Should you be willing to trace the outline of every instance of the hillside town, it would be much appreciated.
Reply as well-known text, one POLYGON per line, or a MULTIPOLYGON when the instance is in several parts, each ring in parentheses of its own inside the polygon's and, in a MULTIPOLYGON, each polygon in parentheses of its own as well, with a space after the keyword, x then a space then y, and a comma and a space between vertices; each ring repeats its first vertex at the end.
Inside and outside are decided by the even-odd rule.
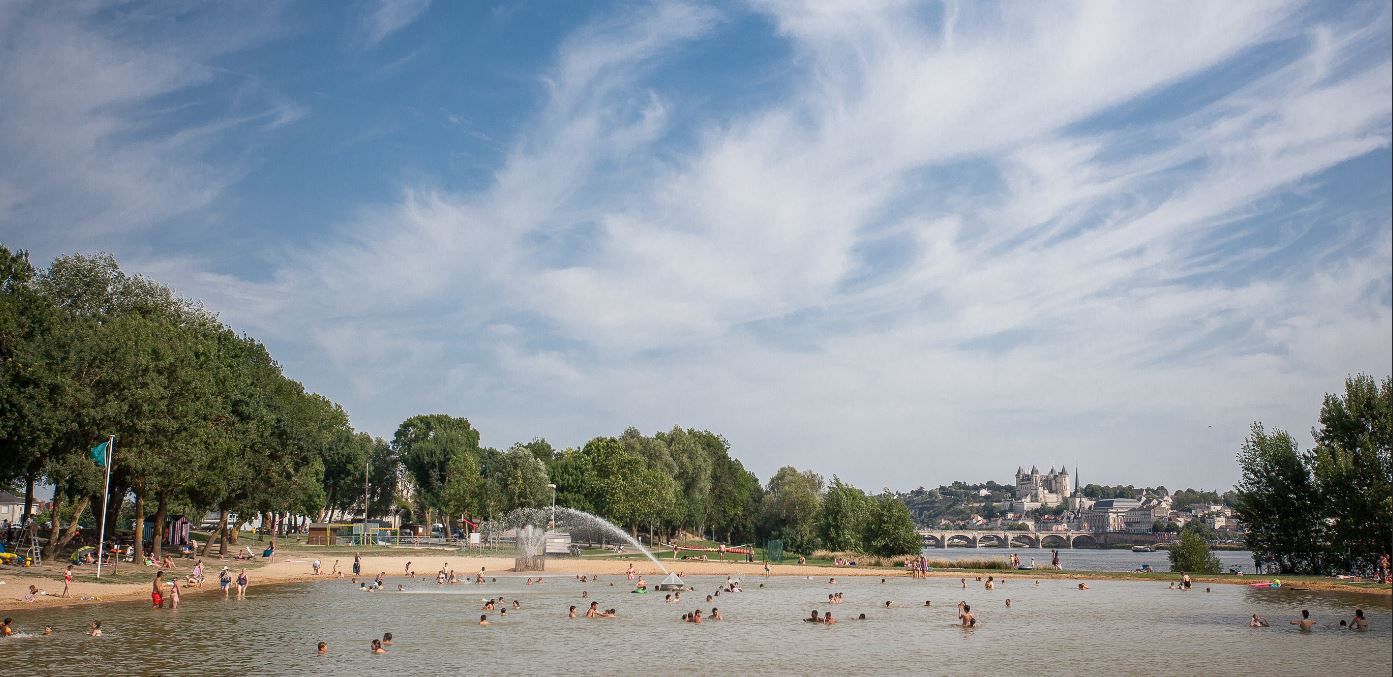
POLYGON ((1067 469, 1051 467, 1045 473, 1033 465, 1028 470, 1018 466, 1012 484, 1006 485, 991 482, 981 485, 967 485, 960 482, 933 490, 918 489, 902 495, 918 525, 925 528, 1055 532, 1084 531, 1096 533, 1153 534, 1163 538, 1188 526, 1205 534, 1211 541, 1239 540, 1243 534, 1228 497, 1212 491, 1182 490, 1171 492, 1162 487, 1150 488, 1082 486, 1077 467, 1072 475, 1067 469))

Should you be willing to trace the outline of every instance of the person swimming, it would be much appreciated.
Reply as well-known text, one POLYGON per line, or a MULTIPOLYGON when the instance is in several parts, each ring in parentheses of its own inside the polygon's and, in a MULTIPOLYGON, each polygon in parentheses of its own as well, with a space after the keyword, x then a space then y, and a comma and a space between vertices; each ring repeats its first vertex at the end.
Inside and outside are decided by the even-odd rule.
MULTIPOLYGON (((87 634, 90 636, 97 637, 102 636, 101 623, 100 621, 93 621, 90 625, 87 634)), ((6 624, 8 627, 8 619, 6 619, 7 623, 6 624)))
POLYGON ((392 633, 387 632, 383 634, 382 643, 384 646, 388 646, 392 645, 393 637, 392 633))
POLYGON ((924 607, 930 607, 933 605, 932 604, 930 600, 926 600, 924 604, 924 607))
POLYGON ((487 614, 481 614, 480 619, 477 625, 484 626, 491 625, 487 618, 487 614))
POLYGON ((1257 628, 1258 627, 1269 627, 1268 621, 1264 618, 1256 614, 1253 614, 1250 620, 1249 627, 1257 628))
POLYGON ((696 624, 700 624, 702 621, 702 613, 700 609, 696 609, 698 610, 693 611, 689 618, 689 622, 696 624))
POLYGON ((810 612, 810 616, 804 619, 803 618, 804 622, 817 623, 821 623, 822 619, 819 616, 819 612, 815 609, 810 612))
POLYGON ((1005 601, 1005 607, 1010 608, 1012 604, 1012 600, 1008 597, 1005 601))
POLYGON ((326 642, 320 641, 317 645, 316 653, 319 655, 324 655, 328 653, 328 646, 326 642))
POLYGON ((975 627, 975 616, 971 613, 971 609, 970 605, 960 601, 959 606, 960 612, 958 617, 963 627, 975 627))
POLYGON ((713 607, 710 614, 709 619, 715 621, 723 620, 723 616, 719 612, 718 608, 713 607))
POLYGON ((573 619, 577 618, 577 608, 574 604, 569 607, 569 613, 568 618, 573 619))
POLYGON ((372 654, 384 654, 388 652, 381 644, 381 640, 373 639, 371 643, 371 647, 370 649, 372 654))
POLYGON ((1308 634, 1317 623, 1315 619, 1311 618, 1308 610, 1304 609, 1301 612, 1301 619, 1289 621, 1289 624, 1298 626, 1301 632, 1308 634))
POLYGON ((598 602, 594 602, 592 601, 586 613, 586 618, 597 618, 600 614, 598 607, 598 602))
POLYGON ((824 614, 823 623, 827 625, 835 624, 837 622, 834 618, 832 613, 830 611, 824 614))
POLYGON ((1080 584, 1079 582, 1077 589, 1080 590, 1089 590, 1090 588, 1086 584, 1081 582, 1080 584))

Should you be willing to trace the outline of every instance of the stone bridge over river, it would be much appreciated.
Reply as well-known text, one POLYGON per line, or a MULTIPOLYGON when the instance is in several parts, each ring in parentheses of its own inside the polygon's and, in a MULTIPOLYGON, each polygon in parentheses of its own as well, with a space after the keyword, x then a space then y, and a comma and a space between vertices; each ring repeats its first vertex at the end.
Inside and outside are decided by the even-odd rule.
POLYGON ((917 530, 925 547, 941 548, 956 547, 997 547, 1054 548, 1095 547, 1099 545, 1099 540, 1092 532, 1080 531, 1049 532, 987 530, 917 530))

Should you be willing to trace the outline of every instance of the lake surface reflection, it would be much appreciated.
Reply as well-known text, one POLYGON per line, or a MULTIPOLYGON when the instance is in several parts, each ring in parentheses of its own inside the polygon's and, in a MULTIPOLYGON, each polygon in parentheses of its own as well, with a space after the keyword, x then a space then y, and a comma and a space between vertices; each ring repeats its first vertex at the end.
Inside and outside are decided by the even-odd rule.
POLYGON ((1388 674, 1393 661, 1389 598, 1224 586, 1179 593, 1155 582, 1095 581, 1083 592, 1074 581, 1014 579, 992 592, 971 578, 965 591, 957 579, 843 578, 836 583, 798 578, 746 579, 744 593, 729 593, 704 601, 725 579, 693 576, 680 604, 665 604, 663 593, 629 594, 630 584, 618 575, 582 585, 568 576, 549 576, 545 584, 526 586, 521 578, 499 577, 497 584, 442 586, 420 581, 407 583, 407 592, 360 593, 348 580, 253 588, 243 603, 210 595, 187 595, 181 609, 157 611, 138 603, 9 613, 25 636, 0 641, 0 663, 26 674, 446 674, 620 674, 700 671, 706 674, 1083 674, 1388 674), (478 627, 482 598, 489 595, 521 600, 523 610, 489 614, 493 626, 478 627), (620 611, 616 619, 567 619, 569 605, 585 608, 591 600, 620 611), (1364 608, 1374 629, 1362 634, 1329 627, 1352 616, 1355 606, 1364 608), (719 607, 726 620, 693 625, 678 621, 684 611, 719 607), (1305 636, 1285 623, 1307 607, 1324 626, 1305 636), (955 626, 955 603, 968 601, 981 622, 971 631, 955 626), (369 641, 390 630, 397 639, 388 655, 369 655, 369 641), (801 623, 810 610, 831 611, 842 621, 833 627, 801 623), (103 621, 105 637, 91 639, 81 633, 93 618, 103 621), (1250 630, 1246 621, 1252 612, 1266 616, 1274 627, 1250 630), (315 656, 314 645, 322 639, 332 647, 329 656, 315 656), (829 606, 826 595, 841 591, 846 603, 829 606), (53 624, 57 635, 35 636, 43 624, 53 624))

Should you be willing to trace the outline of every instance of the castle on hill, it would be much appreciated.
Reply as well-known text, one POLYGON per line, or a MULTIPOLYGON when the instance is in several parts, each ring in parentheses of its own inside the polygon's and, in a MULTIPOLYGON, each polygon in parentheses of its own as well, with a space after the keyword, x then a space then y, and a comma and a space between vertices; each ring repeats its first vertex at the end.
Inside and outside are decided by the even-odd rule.
POLYGON ((1071 476, 1066 469, 1062 468, 1057 471, 1053 466, 1046 474, 1041 474, 1037 466, 1033 466, 1028 473, 1018 466, 1015 478, 1015 498, 1010 507, 1010 512, 1021 513, 1043 507, 1053 507, 1064 503, 1071 509, 1079 510, 1085 498, 1080 494, 1076 468, 1075 476, 1071 476))

